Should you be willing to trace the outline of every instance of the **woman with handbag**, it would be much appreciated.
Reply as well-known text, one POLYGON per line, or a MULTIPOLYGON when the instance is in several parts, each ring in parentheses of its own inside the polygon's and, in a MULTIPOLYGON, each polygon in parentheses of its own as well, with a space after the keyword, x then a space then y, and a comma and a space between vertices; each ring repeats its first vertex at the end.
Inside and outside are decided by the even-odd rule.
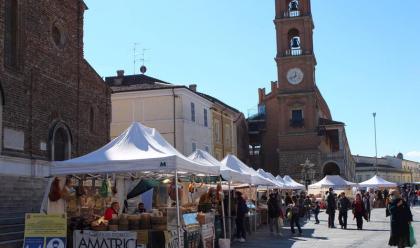
POLYGON ((413 220, 412 214, 408 205, 401 197, 399 191, 395 190, 390 192, 391 199, 388 207, 390 215, 391 227, 390 238, 388 243, 390 246, 405 247, 411 247, 412 245, 410 241, 410 225, 413 220))

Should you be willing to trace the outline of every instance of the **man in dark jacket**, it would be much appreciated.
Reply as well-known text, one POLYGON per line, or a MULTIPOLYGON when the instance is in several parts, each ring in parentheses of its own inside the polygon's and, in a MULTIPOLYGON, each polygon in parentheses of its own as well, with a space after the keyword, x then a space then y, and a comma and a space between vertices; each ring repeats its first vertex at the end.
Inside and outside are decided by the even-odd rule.
POLYGON ((245 228, 244 225, 244 221, 245 217, 248 212, 248 208, 246 204, 246 202, 242 196, 242 192, 237 191, 235 192, 237 205, 236 218, 237 239, 241 242, 245 242, 246 236, 245 228))
POLYGON ((371 207, 371 201, 370 197, 371 197, 367 191, 364 195, 363 200, 365 210, 367 214, 367 220, 369 223, 370 219, 372 205, 371 207))
POLYGON ((342 192, 338 201, 339 217, 339 222, 341 226, 342 229, 347 229, 347 223, 348 211, 351 206, 351 202, 350 201, 346 196, 344 192, 342 192))
POLYGON ((326 212, 328 215, 328 227, 331 228, 335 228, 334 222, 335 216, 335 211, 337 207, 337 205, 335 195, 333 189, 334 188, 329 188, 329 190, 327 198, 327 208, 326 212))
POLYGON ((270 232, 273 233, 273 225, 275 226, 276 230, 276 234, 279 234, 279 228, 278 219, 280 216, 280 207, 278 203, 278 201, 275 194, 273 193, 272 192, 269 196, 269 199, 267 203, 268 207, 269 223, 270 232))
POLYGON ((397 190, 390 192, 391 199, 388 208, 391 215, 391 230, 389 242, 389 246, 407 247, 411 247, 410 242, 410 232, 409 230, 410 224, 413 220, 413 217, 410 208, 406 202, 402 198, 397 190))

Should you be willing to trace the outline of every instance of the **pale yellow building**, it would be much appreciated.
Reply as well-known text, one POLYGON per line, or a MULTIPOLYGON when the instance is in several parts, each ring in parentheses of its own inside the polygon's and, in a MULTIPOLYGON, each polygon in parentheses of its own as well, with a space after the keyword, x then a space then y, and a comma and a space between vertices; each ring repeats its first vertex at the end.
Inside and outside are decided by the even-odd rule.
POLYGON ((120 71, 119 75, 115 77, 106 77, 106 83, 111 86, 113 92, 111 98, 112 106, 111 139, 120 134, 134 122, 140 122, 145 125, 157 129, 167 141, 173 145, 177 150, 187 156, 198 149, 205 150, 212 153, 212 113, 211 108, 213 103, 196 92, 195 85, 188 87, 181 85, 175 85, 142 74, 138 75, 125 75, 120 71))
POLYGON ((216 159, 221 160, 228 154, 238 155, 238 151, 237 122, 241 116, 241 112, 219 100, 211 96, 201 93, 200 94, 204 97, 211 101, 213 104, 211 109, 212 113, 212 118, 213 154, 216 159))

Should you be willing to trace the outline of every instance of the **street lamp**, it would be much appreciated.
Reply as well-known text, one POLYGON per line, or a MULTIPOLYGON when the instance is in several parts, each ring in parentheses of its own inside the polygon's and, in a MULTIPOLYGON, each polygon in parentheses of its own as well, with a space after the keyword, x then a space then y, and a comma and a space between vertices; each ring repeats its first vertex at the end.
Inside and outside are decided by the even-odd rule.
POLYGON ((376 127, 376 112, 373 113, 374 125, 374 130, 375 146, 375 162, 376 176, 378 173, 378 166, 377 168, 378 163, 377 158, 378 160, 377 155, 377 142, 376 127))
POLYGON ((313 179, 314 179, 315 175, 315 170, 312 168, 316 165, 312 163, 311 164, 309 159, 306 159, 305 163, 300 165, 302 166, 302 178, 304 182, 306 190, 307 188, 308 190, 308 186, 313 179))

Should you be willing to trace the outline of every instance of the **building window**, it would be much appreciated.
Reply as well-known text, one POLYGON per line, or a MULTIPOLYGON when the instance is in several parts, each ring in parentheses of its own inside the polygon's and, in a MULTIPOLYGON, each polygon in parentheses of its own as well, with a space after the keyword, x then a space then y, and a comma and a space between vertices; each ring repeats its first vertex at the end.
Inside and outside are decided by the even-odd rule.
POLYGON ((205 147, 205 151, 209 153, 210 151, 209 150, 209 146, 206 145, 205 147))
POLYGON ((191 102, 191 121, 194 122, 195 122, 195 104, 191 102))
POLYGON ((229 124, 225 124, 224 129, 224 137, 225 141, 224 139, 225 146, 227 146, 227 148, 230 148, 231 144, 231 129, 229 124))
POLYGON ((192 142, 192 152, 195 152, 197 147, 197 144, 194 142, 192 142))
POLYGON ((11 67, 18 67, 18 5, 17 0, 5 0, 5 18, 4 20, 5 24, 4 29, 5 27, 4 40, 4 46, 5 64, 11 67))
POLYGON ((95 127, 95 112, 93 107, 90 108, 89 122, 89 126, 90 132, 92 132, 93 134, 95 127))
POLYGON ((219 120, 215 120, 214 123, 214 128, 213 126, 214 132, 214 139, 216 143, 220 143, 221 139, 220 141, 220 124, 219 120))
POLYGON ((54 44, 59 48, 63 48, 66 42, 66 38, 63 26, 56 22, 56 23, 53 24, 52 27, 51 33, 54 44))
POLYGON ((54 161, 61 161, 66 160, 71 158, 71 147, 72 143, 71 138, 71 134, 69 129, 64 123, 60 122, 59 122, 54 127, 52 131, 51 146, 51 159, 54 161))
POLYGON ((303 127, 304 123, 303 115, 303 111, 300 109, 294 109, 296 110, 292 110, 290 124, 290 126, 295 127, 303 127))
POLYGON ((208 116, 207 110, 208 109, 204 109, 204 126, 207 127, 208 127, 208 117, 207 114, 208 116))

